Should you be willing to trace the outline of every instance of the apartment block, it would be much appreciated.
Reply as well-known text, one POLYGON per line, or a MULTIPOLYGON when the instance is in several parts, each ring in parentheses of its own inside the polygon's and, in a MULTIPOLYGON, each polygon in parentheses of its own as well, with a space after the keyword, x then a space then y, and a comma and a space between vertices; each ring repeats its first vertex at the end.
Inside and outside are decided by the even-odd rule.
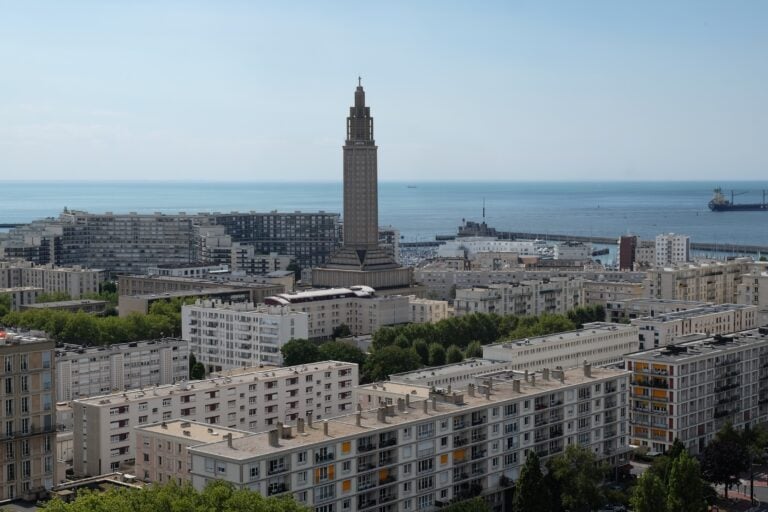
POLYGON ((233 271, 241 271, 249 275, 265 275, 272 272, 286 270, 291 262, 291 257, 286 255, 280 255, 276 253, 262 254, 257 252, 255 247, 243 244, 237 243, 233 245, 231 253, 230 265, 233 271))
POLYGON ((710 302, 716 304, 737 303, 739 285, 744 281, 743 276, 763 267, 765 264, 756 263, 750 258, 739 258, 729 261, 710 261, 655 268, 648 270, 645 285, 647 298, 710 302))
POLYGON ((712 304, 699 301, 688 301, 661 299, 638 298, 613 301, 608 301, 605 307, 606 313, 606 321, 617 323, 622 322, 627 322, 635 318, 648 317, 653 317, 660 314, 670 313, 703 307, 712 304))
POLYGON ((96 347, 86 347, 68 344, 56 349, 56 402, 62 402, 121 391, 158 385, 172 384, 187 379, 189 370, 189 354, 188 343, 181 339, 166 338, 157 340, 142 341, 96 347))
POLYGON ((177 419, 136 427, 136 450, 135 475, 143 481, 162 484, 172 480, 179 484, 191 482, 191 460, 188 449, 192 446, 217 442, 230 435, 235 439, 251 434, 250 432, 218 426, 214 427, 205 423, 177 419))
POLYGON ((656 266, 661 266, 670 265, 687 262, 691 260, 690 253, 690 236, 670 233, 657 235, 655 239, 655 262, 656 266))
POLYGON ((596 322, 585 324, 582 329, 527 339, 510 341, 483 346, 483 358, 494 361, 509 361, 513 370, 529 370, 536 371, 546 367, 557 367, 568 368, 575 367, 586 361, 594 366, 603 366, 621 363, 624 355, 639 350, 639 331, 637 326, 596 322))
POLYGON ((759 321, 760 325, 768 325, 768 269, 764 268, 757 268, 742 277, 742 281, 737 287, 737 302, 741 304, 748 304, 757 306, 759 309, 759 321))
POLYGON ((30 305, 36 304, 37 296, 44 292, 42 288, 25 286, 26 287, 0 288, 0 296, 8 296, 10 299, 10 311, 19 311, 30 305))
POLYGON ((182 337, 189 342, 189 351, 210 371, 220 371, 243 367, 254 367, 260 364, 281 365, 283 360, 280 348, 291 339, 307 339, 309 335, 309 314, 294 311, 284 306, 257 306, 252 303, 224 303, 212 300, 198 300, 195 304, 182 307, 182 337))
POLYGON ((737 304, 724 304, 720 305, 708 305, 682 311, 655 315, 634 319, 630 322, 639 328, 640 350, 666 346, 674 343, 680 338, 694 334, 702 334, 706 336, 711 336, 719 334, 726 334, 758 327, 758 308, 754 306, 737 304))
POLYGON ((121 275, 118 279, 118 290, 120 297, 142 295, 157 295, 169 293, 189 291, 202 293, 215 288, 222 290, 228 288, 238 292, 245 292, 247 301, 254 302, 263 302, 265 298, 276 293, 281 293, 285 291, 284 285, 268 282, 253 282, 244 280, 236 281, 227 281, 216 278, 209 279, 185 277, 137 275, 121 275))
POLYGON ((643 297, 645 294, 644 283, 635 281, 618 281, 596 280, 585 280, 582 285, 583 291, 583 304, 587 306, 596 305, 601 305, 605 307, 609 302, 643 297))
POLYGON ((254 490, 266 496, 289 495, 317 512, 338 511, 432 511, 452 501, 483 494, 496 511, 510 510, 504 495, 519 476, 527 451, 534 450, 543 460, 561 453, 569 444, 579 444, 593 451, 599 458, 614 466, 625 463, 628 449, 628 373, 622 370, 594 369, 588 367, 526 375, 512 372, 497 375, 492 383, 470 383, 465 390, 427 392, 427 397, 415 398, 407 391, 373 408, 317 422, 299 420, 294 428, 279 425, 272 430, 240 437, 226 436, 220 441, 190 447, 192 485, 199 490, 215 478, 231 482, 238 488, 254 490))
POLYGON ((2 429, 3 441, 0 445, 3 466, 0 472, 0 501, 22 498, 33 501, 45 495, 53 486, 56 480, 56 413, 53 395, 55 387, 54 356, 55 341, 20 333, 0 330, 0 369, 3 383, 0 389, 0 400, 3 404, 2 429))
POLYGON ((349 288, 333 288, 281 294, 266 298, 263 302, 268 305, 286 307, 294 311, 308 314, 309 339, 328 339, 332 337, 334 329, 343 324, 349 327, 352 335, 371 334, 383 326, 410 322, 411 312, 408 296, 395 295, 379 296, 374 289, 366 286, 353 286, 349 288))
POLYGON ((0 261, 0 288, 31 287, 42 289, 43 293, 64 293, 75 299, 81 298, 85 294, 98 293, 100 284, 106 277, 105 272, 101 270, 84 268, 78 266, 68 267, 55 266, 51 264, 45 265, 39 265, 26 261, 0 261))
POLYGON ((454 301, 454 315, 459 316, 474 313, 496 313, 502 315, 536 316, 545 313, 564 313, 583 304, 583 280, 566 277, 554 277, 537 280, 527 280, 506 284, 492 284, 487 288, 457 289, 454 301))
POLYGON ((200 262, 194 262, 175 264, 161 264, 147 269, 147 275, 152 276, 182 277, 193 278, 205 278, 209 273, 226 272, 230 269, 226 264, 213 264, 202 261, 200 262))
POLYGON ((725 336, 719 335, 702 340, 663 347, 626 356, 626 368, 632 372, 631 409, 631 444, 645 447, 652 452, 661 453, 666 451, 676 439, 681 440, 692 454, 700 454, 721 428, 729 422, 738 430, 768 421, 768 329, 762 328, 725 336))
POLYGON ((411 313, 410 318, 410 323, 434 323, 445 319, 449 317, 448 309, 448 305, 447 301, 434 300, 421 298, 414 296, 408 296, 408 301, 411 313))
POLYGON ((175 419, 203 422, 210 425, 258 432, 269 428, 280 422, 293 422, 309 413, 316 419, 327 418, 350 412, 353 406, 352 387, 358 384, 358 369, 357 364, 329 361, 302 366, 272 369, 250 368, 230 371, 224 376, 214 375, 207 379, 133 390, 73 401, 74 425, 74 454, 73 467, 76 475, 98 475, 131 466, 135 461, 136 447, 133 427, 175 419))

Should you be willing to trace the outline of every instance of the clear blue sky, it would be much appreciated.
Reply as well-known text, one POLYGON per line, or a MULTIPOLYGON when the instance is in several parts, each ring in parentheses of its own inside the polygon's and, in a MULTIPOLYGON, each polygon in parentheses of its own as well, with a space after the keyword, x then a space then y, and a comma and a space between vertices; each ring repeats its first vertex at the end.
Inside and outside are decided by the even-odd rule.
POLYGON ((172 179, 273 181, 294 180, 340 180, 345 121, 358 75, 362 75, 376 125, 381 181, 453 180, 766 179, 768 167, 768 1, 500 1, 496 2, 438 1, 275 2, 237 1, 0 1, 0 179, 172 179))

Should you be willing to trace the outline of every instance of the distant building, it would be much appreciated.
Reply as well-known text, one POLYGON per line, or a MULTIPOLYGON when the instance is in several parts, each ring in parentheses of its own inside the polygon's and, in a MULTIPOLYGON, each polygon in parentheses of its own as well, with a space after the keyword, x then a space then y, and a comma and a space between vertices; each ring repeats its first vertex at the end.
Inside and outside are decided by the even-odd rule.
POLYGON ((642 281, 637 281, 623 280, 619 281, 609 280, 585 280, 582 285, 583 291, 583 304, 587 306, 600 305, 605 307, 607 303, 617 301, 643 297, 645 293, 644 284, 642 281))
POLYGON ((308 314, 292 311, 287 307, 256 305, 249 303, 224 303, 212 300, 199 300, 193 305, 182 306, 182 337, 189 342, 189 351, 196 356, 197 361, 205 365, 208 372, 217 371, 224 371, 235 368, 259 366, 259 364, 282 365, 283 359, 280 348, 291 339, 309 339, 308 314))
POLYGON ((635 253, 638 242, 638 237, 634 235, 627 235, 625 236, 621 236, 619 240, 618 257, 620 270, 634 270, 635 257, 635 253))
POLYGON ((742 276, 742 282, 737 285, 737 302, 741 304, 748 304, 758 306, 758 316, 760 325, 768 325, 768 268, 763 267, 753 269, 749 273, 742 276))
POLYGON ((210 272, 224 271, 228 271, 228 266, 220 264, 211 264, 204 262, 188 262, 190 263, 168 264, 162 264, 147 269, 147 274, 151 276, 183 277, 196 278, 201 278, 206 277, 210 272))
POLYGON ((768 422, 768 329, 761 328, 728 336, 719 335, 703 340, 647 350, 626 356, 626 368, 632 372, 632 389, 630 398, 631 444, 648 448, 653 453, 662 453, 668 450, 675 440, 680 440, 693 455, 701 454, 706 446, 726 423, 730 423, 738 430, 768 422))
POLYGON ((74 299, 80 299, 84 294, 99 293, 99 286, 104 280, 106 276, 104 270, 82 268, 78 266, 70 267, 62 267, 51 265, 38 265, 25 261, 0 261, 0 288, 28 287, 41 288, 44 293, 63 293, 74 299))
POLYGON ((20 311, 31 305, 35 304, 38 296, 44 292, 42 288, 27 286, 22 287, 0 288, 0 296, 4 295, 10 297, 10 311, 20 311))
POLYGON ((291 257, 286 255, 278 255, 277 253, 263 254, 258 253, 255 247, 248 245, 238 243, 233 245, 231 253, 230 265, 233 271, 242 271, 249 275, 265 275, 277 271, 283 271, 287 269, 291 262, 291 257))
POLYGON ((757 306, 734 304, 724 304, 720 305, 708 305, 682 311, 658 314, 652 317, 650 316, 634 319, 630 322, 639 328, 640 350, 661 347, 672 344, 678 339, 693 334, 702 334, 708 336, 731 333, 755 328, 759 326, 757 306))
POLYGON ((74 452, 73 467, 76 475, 97 475, 131 466, 135 463, 136 449, 134 427, 176 419, 205 422, 215 428, 220 426, 256 432, 273 427, 279 422, 295 422, 309 413, 317 420, 351 412, 353 406, 352 389, 358 382, 358 369, 357 364, 325 361, 296 367, 264 369, 254 368, 230 371, 227 376, 211 376, 205 380, 178 383, 174 385, 156 386, 73 401, 74 423, 74 452))
POLYGON ((588 261, 592 259, 592 245, 588 243, 571 241, 555 243, 554 246, 554 260, 569 260, 588 261))
POLYGON ((0 364, 4 374, 3 442, 0 446, 3 464, 0 474, 0 501, 22 498, 33 501, 43 497, 53 486, 56 480, 56 412, 53 394, 56 384, 54 368, 54 341, 39 337, 0 329, 0 364))
POLYGON ((766 268, 764 264, 756 263, 750 258, 738 258, 730 261, 711 261, 653 268, 648 271, 645 283, 646 297, 650 298, 708 302, 718 304, 738 302, 739 287, 744 281, 746 274, 766 268))
POLYGON ((690 261, 690 236, 670 233, 657 235, 655 241, 655 262, 656 266, 662 266, 683 263, 690 261))
POLYGON ((348 288, 337 288, 310 290, 300 292, 279 294, 265 299, 265 304, 272 306, 284 306, 294 311, 308 314, 309 339, 329 339, 333 337, 334 330, 342 324, 347 325, 354 336, 371 334, 383 326, 408 323, 411 319, 411 310, 408 296, 396 295, 379 296, 374 289, 364 286, 355 286, 348 288))
POLYGON ((635 298, 612 301, 608 301, 605 307, 606 311, 606 321, 615 323, 624 322, 628 322, 633 319, 644 317, 654 317, 658 315, 692 309, 710 305, 711 303, 696 301, 688 301, 661 299, 635 298))
POLYGON ((506 284, 493 284, 485 288, 457 289, 454 304, 455 315, 460 316, 473 313, 494 313, 502 315, 511 315, 534 316, 546 313, 553 313, 562 314, 574 308, 583 304, 582 294, 583 280, 566 277, 555 277, 536 280, 527 280, 506 284))
POLYGON ((448 318, 448 305, 447 301, 434 300, 419 298, 415 296, 409 296, 408 301, 411 312, 410 319, 410 323, 435 323, 448 318))
POLYGON ((483 346, 483 358, 494 361, 509 361, 513 370, 524 370, 537 371, 546 367, 557 367, 568 368, 575 367, 586 361, 594 366, 603 366, 621 363, 624 355, 639 350, 638 327, 631 325, 621 325, 596 322, 585 324, 582 329, 522 340, 513 340, 483 346))
POLYGON ((187 342, 180 339, 167 338, 162 340, 142 341, 87 348, 77 345, 66 345, 56 349, 56 401, 60 402, 150 386, 171 384, 187 379, 189 372, 189 351, 187 342))
POLYGON ((75 300, 58 301, 39 303, 27 304, 21 307, 22 310, 38 310, 49 309, 76 312, 81 311, 88 313, 100 314, 105 312, 109 303, 103 300, 85 299, 77 299, 75 300))
POLYGON ((639 240, 636 247, 635 252, 634 271, 641 271, 653 267, 656 262, 656 245, 654 240, 639 240))

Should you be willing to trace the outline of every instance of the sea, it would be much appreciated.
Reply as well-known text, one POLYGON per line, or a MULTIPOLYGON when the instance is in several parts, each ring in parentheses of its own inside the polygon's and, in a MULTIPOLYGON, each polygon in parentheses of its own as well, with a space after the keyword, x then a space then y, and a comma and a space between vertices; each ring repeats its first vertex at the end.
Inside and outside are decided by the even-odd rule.
MULTIPOLYGON (((451 235, 465 220, 484 221, 497 230, 604 237, 614 237, 632 233, 649 240, 659 233, 675 232, 689 235, 692 241, 723 245, 746 244, 768 246, 768 212, 711 212, 707 206, 715 187, 722 187, 728 196, 733 189, 737 203, 762 202, 762 190, 768 190, 768 181, 708 182, 700 181, 667 182, 379 182, 379 220, 381 225, 391 225, 400 231, 403 242, 434 240, 436 235, 451 235)), ((95 213, 149 213, 259 211, 311 211, 342 212, 342 182, 310 182, 302 183, 134 181, 73 182, 0 181, 0 223, 23 223, 47 217, 56 217, 65 207, 95 213)))

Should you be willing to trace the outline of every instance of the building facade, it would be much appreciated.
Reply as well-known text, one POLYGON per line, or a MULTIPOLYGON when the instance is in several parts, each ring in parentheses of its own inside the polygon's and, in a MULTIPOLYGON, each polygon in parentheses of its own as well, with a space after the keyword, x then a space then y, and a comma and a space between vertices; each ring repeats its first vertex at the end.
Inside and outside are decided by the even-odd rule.
POLYGON ((188 343, 181 339, 166 338, 158 340, 143 341, 88 348, 77 345, 66 345, 56 349, 56 402, 63 402, 121 391, 159 385, 171 384, 187 379, 189 374, 189 354, 188 343))
POLYGON ((42 293, 63 293, 74 299, 79 299, 85 294, 98 293, 100 284, 105 280, 107 274, 102 270, 83 268, 78 266, 68 267, 55 266, 51 264, 39 265, 26 261, 0 261, 0 288, 33 287, 42 289, 42 293))
POLYGON ((309 413, 316 419, 332 417, 351 411, 353 406, 352 387, 358 384, 358 368, 356 364, 326 361, 302 366, 272 369, 254 368, 230 371, 228 376, 212 376, 207 379, 133 390, 73 401, 74 427, 74 451, 73 468, 76 475, 97 475, 117 470, 135 463, 135 442, 134 427, 175 419, 203 422, 212 426, 221 426, 256 432, 265 430, 281 422, 293 422, 309 413))
POLYGON ((526 280, 514 283, 504 284, 492 284, 487 288, 457 289, 454 301, 454 315, 459 316, 474 313, 494 313, 502 315, 536 316, 545 313, 555 313, 562 314, 583 304, 583 280, 566 277, 554 277, 537 280, 526 280))
POLYGON ((674 264, 683 263, 690 261, 690 236, 670 233, 657 235, 655 239, 655 262, 656 266, 674 265, 674 264))
POLYGON ((283 358, 280 348, 291 339, 309 339, 309 323, 308 314, 294 311, 286 307, 276 306, 257 306, 251 303, 225 303, 209 300, 199 300, 193 305, 182 306, 182 338, 189 343, 189 351, 196 356, 197 361, 205 365, 208 372, 223 371, 235 368, 252 367, 264 364, 278 366, 282 365, 283 358))
POLYGON ((678 438, 692 454, 700 454, 721 428, 729 421, 738 430, 768 421, 768 329, 762 328, 727 336, 717 335, 708 339, 639 352, 626 357, 627 369, 632 372, 631 409, 631 441, 633 445, 645 447, 652 452, 663 454, 678 438))
POLYGON ((653 268, 648 271, 645 283, 645 291, 648 298, 707 302, 720 304, 737 302, 739 285, 743 283, 743 276, 761 268, 762 264, 757 264, 750 258, 738 258, 730 261, 712 261, 653 268))
POLYGON ((56 476, 56 429, 54 351, 55 341, 18 333, 0 330, 0 360, 3 384, 0 390, 0 400, 3 404, 2 429, 4 441, 0 444, 3 466, 0 476, 0 501, 22 498, 33 501, 45 495, 54 485, 56 476))
POLYGON ((482 494, 497 511, 508 510, 512 503, 505 502, 505 493, 519 476, 527 451, 532 450, 545 460, 562 452, 570 444, 581 444, 613 466, 625 463, 628 448, 627 371, 581 368, 575 370, 532 375, 530 379, 511 373, 494 380, 492 388, 470 384, 464 392, 433 392, 426 398, 411 399, 411 393, 396 395, 376 408, 326 420, 321 423, 299 422, 294 429, 279 429, 192 447, 192 486, 201 490, 210 480, 221 479, 268 496, 288 494, 315 512, 338 511, 432 511, 452 501, 482 494))

